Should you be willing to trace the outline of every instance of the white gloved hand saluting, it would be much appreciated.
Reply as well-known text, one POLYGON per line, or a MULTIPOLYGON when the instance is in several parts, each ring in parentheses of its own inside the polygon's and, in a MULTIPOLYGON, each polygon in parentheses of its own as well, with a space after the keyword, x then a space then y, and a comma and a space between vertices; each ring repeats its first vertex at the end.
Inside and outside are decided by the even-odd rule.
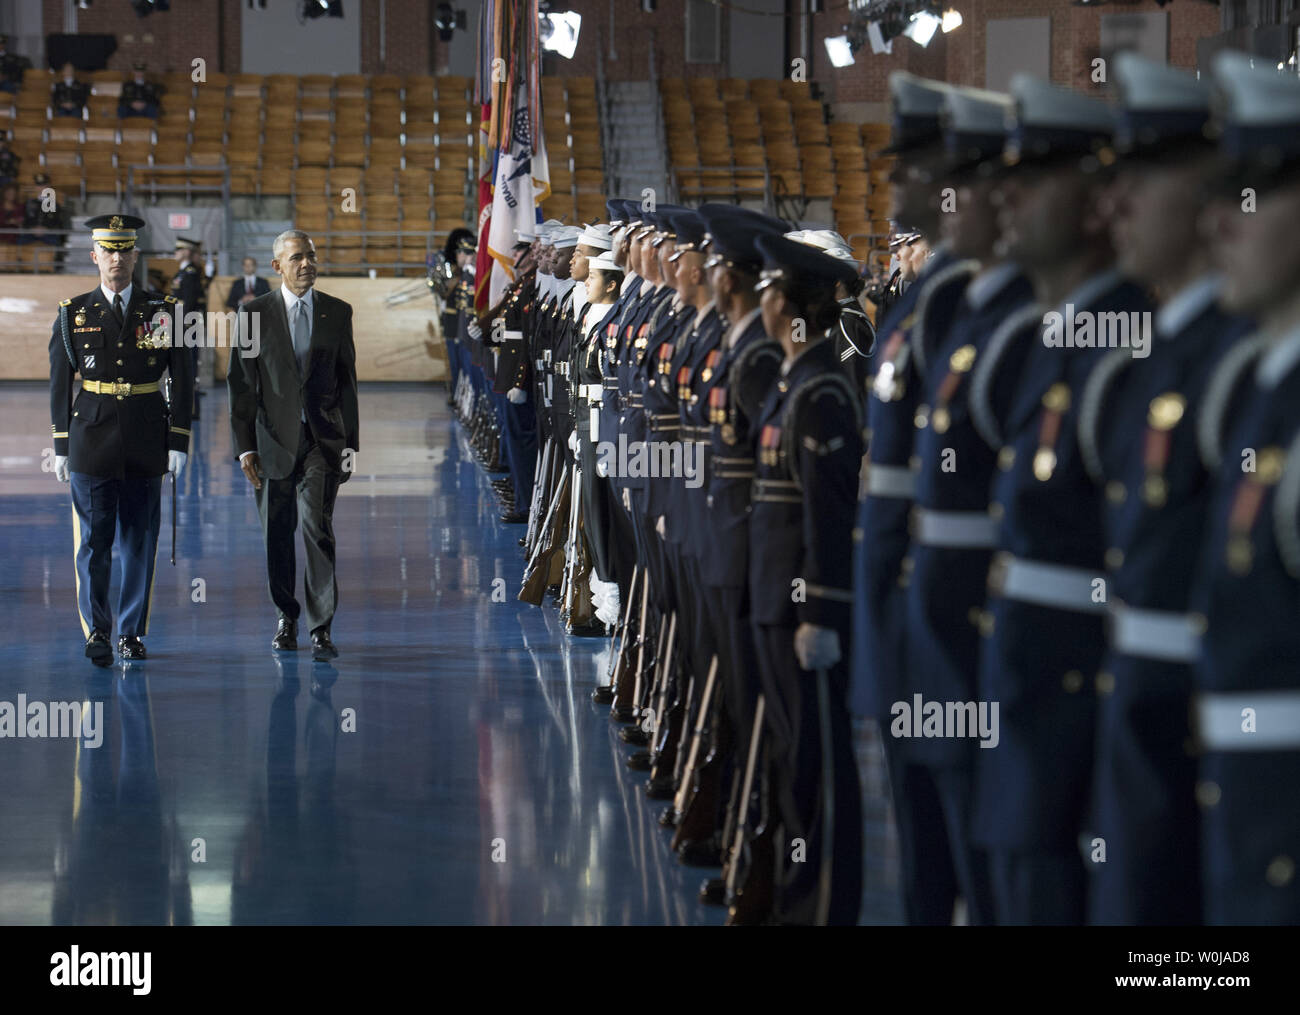
POLYGON ((476 340, 482 338, 482 331, 476 319, 471 319, 468 323, 466 329, 471 338, 476 340))
POLYGON ((522 404, 527 400, 527 395, 525 391, 517 387, 512 387, 507 393, 508 401, 513 404, 522 404))
POLYGON ((802 668, 809 671, 828 668, 836 664, 841 658, 841 648, 838 633, 833 629, 802 622, 796 630, 794 638, 795 653, 802 668))
POLYGON ((70 476, 70 472, 68 464, 69 460, 67 456, 56 456, 54 460, 54 472, 57 480, 64 483, 69 482, 70 476))
POLYGON ((187 461, 187 454, 183 452, 171 450, 168 453, 168 464, 167 471, 172 473, 178 481, 187 461))

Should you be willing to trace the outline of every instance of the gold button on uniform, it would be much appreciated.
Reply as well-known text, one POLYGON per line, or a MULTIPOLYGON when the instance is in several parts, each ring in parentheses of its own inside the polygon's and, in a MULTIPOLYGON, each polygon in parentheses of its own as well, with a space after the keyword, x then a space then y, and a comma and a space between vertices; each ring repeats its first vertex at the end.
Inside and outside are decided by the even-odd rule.
POLYGON ((984 611, 981 615, 979 621, 979 632, 982 637, 991 637, 994 632, 995 626, 995 619, 992 611, 984 611))
POLYGON ((1062 679, 1062 685, 1066 692, 1073 694, 1078 692, 1081 688, 1083 684, 1083 677, 1080 671, 1072 670, 1066 673, 1062 679))
POLYGON ((120 366, 124 365, 122 360, 118 359, 115 364, 120 366))
POLYGON ((1294 878, 1295 870, 1295 863, 1289 856, 1281 855, 1273 859, 1269 864, 1265 874, 1267 882, 1274 887, 1281 888, 1289 885, 1294 878))
POLYGON ((1005 446, 998 452, 997 461, 998 468, 1002 471, 1009 471, 1014 464, 1016 456, 1015 448, 1011 446, 1005 446))
POLYGON ((1106 550, 1104 558, 1106 567, 1111 570, 1117 570, 1123 565, 1124 559, 1124 555, 1123 551, 1116 547, 1111 547, 1106 550))
POLYGON ((995 520, 1002 520, 1004 513, 1004 508, 1000 503, 994 502, 988 506, 988 513, 990 517, 995 520))
POLYGON ((1198 804, 1203 808, 1210 808, 1216 806, 1221 800, 1221 790, 1218 784, 1212 781, 1202 781, 1197 783, 1195 791, 1195 796, 1198 804))
POLYGON ((1095 680, 1095 686, 1096 690, 1099 695, 1107 696, 1113 693, 1115 685, 1115 679, 1113 674, 1105 671, 1097 673, 1095 680))
POLYGON ((1121 504, 1125 501, 1127 494, 1124 484, 1118 481, 1112 481, 1106 484, 1105 493, 1108 501, 1114 504, 1121 504))

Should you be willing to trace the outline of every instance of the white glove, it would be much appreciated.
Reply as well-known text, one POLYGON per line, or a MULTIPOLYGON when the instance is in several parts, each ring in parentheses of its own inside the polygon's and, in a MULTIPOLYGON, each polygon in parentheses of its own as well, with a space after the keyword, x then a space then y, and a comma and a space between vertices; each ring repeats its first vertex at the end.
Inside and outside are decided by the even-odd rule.
POLYGON ((69 460, 67 456, 56 456, 54 460, 54 472, 57 480, 64 483, 69 482, 70 476, 70 472, 68 464, 69 460))
POLYGON ((468 323, 466 329, 471 338, 476 340, 482 338, 482 331, 476 319, 471 319, 468 323))
POLYGON ((570 432, 568 440, 568 446, 570 450, 576 454, 579 452, 580 444, 580 440, 576 430, 570 432))
POLYGON ((507 393, 507 397, 509 402, 516 405, 525 403, 527 396, 525 391, 516 387, 512 387, 507 393))
POLYGON ((665 516, 660 515, 658 518, 655 526, 655 530, 660 537, 666 538, 666 531, 665 516))
POLYGON ((182 471, 187 461, 187 454, 183 452, 171 450, 168 453, 168 464, 167 471, 171 473, 179 480, 182 471))
POLYGON ((796 630, 794 640, 795 653, 802 668, 809 671, 828 668, 836 664, 841 658, 841 648, 837 630, 802 622, 796 630))

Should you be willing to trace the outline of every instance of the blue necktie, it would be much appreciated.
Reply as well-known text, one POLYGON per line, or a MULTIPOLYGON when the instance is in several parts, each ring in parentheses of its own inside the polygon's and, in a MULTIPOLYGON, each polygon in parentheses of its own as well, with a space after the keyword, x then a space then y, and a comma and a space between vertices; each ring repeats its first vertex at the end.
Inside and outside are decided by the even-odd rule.
MULTIPOLYGON (((300 299, 295 304, 294 319, 292 329, 294 350, 301 377, 305 380, 307 375, 310 338, 310 323, 307 312, 305 301, 300 299)), ((306 422, 305 405, 300 414, 302 422, 306 422)))

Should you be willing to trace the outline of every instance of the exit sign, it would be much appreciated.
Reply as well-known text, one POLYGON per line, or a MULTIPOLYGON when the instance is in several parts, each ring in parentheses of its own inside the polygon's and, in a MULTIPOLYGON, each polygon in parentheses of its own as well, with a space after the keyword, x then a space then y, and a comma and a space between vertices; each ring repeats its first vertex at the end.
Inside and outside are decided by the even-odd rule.
POLYGON ((171 213, 168 218, 168 227, 173 230, 179 230, 183 229, 187 230, 191 228, 192 219, 190 214, 182 213, 171 213))

